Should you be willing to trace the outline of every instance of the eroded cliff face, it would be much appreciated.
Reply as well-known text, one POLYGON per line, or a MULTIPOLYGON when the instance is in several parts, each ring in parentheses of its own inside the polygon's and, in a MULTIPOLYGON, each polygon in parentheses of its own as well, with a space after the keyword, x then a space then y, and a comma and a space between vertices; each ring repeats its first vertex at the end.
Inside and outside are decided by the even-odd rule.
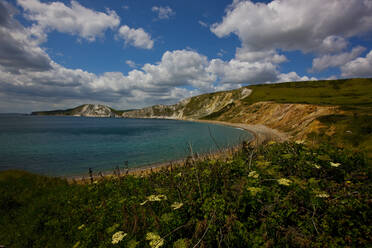
POLYGON ((341 112, 337 106, 323 106, 307 104, 290 104, 270 102, 258 102, 250 105, 240 101, 251 94, 251 90, 247 88, 243 88, 238 90, 201 95, 184 100, 174 105, 157 105, 139 110, 136 110, 123 113, 123 117, 136 118, 162 118, 192 120, 202 119, 258 125, 263 125, 286 133, 297 139, 304 139, 309 132, 317 131, 321 126, 317 118, 322 116, 339 113, 341 112))
POLYGON ((172 105, 156 105, 138 110, 129 111, 122 114, 122 117, 131 118, 154 118, 177 119, 186 119, 190 120, 195 119, 200 119, 213 113, 219 111, 225 107, 233 102, 245 98, 251 93, 251 89, 243 88, 238 90, 214 93, 210 94, 206 94, 186 99, 176 104, 172 105))
POLYGON ((321 125, 317 118, 328 115, 340 113, 343 112, 336 106, 323 106, 307 104, 289 104, 269 102, 258 102, 251 105, 245 105, 235 101, 235 106, 213 119, 221 121, 227 121, 236 123, 259 124, 267 126, 271 128, 279 130, 289 134, 297 139, 304 139, 306 135, 314 131, 316 132, 321 127, 321 125))
POLYGON ((79 109, 76 109, 72 115, 75 116, 94 117, 114 117, 118 116, 112 111, 112 109, 107 106, 98 104, 84 104, 86 105, 82 105, 79 109))

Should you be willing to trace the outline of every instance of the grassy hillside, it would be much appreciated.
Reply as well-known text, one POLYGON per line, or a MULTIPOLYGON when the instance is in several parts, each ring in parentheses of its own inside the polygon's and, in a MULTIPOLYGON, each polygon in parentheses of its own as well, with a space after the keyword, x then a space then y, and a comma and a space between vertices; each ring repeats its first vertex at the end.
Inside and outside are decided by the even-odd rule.
POLYGON ((302 82, 295 82, 263 85, 249 86, 248 88, 253 89, 253 93, 242 101, 245 103, 250 104, 261 101, 273 101, 279 103, 299 103, 323 105, 335 105, 342 106, 346 108, 372 108, 372 79, 346 79, 344 80, 314 81, 302 82))
MULTIPOLYGON (((228 121, 241 113, 246 113, 253 110, 248 107, 253 104, 264 101, 270 101, 278 103, 297 103, 306 104, 339 106, 342 114, 323 116, 318 118, 320 129, 315 132, 310 134, 310 139, 319 143, 325 142, 355 150, 367 152, 370 159, 372 159, 372 79, 347 79, 345 80, 313 81, 305 82, 296 82, 250 86, 246 88, 253 89, 252 94, 238 102, 234 102, 225 106, 224 108, 209 115, 203 118, 214 120, 223 118, 224 121, 228 121)), ((240 121, 244 122, 244 118, 240 121)))
POLYGON ((240 151, 226 160, 209 159, 195 162, 190 161, 187 166, 175 167, 171 170, 164 169, 145 177, 127 176, 109 180, 102 179, 91 184, 81 185, 70 185, 62 179, 50 178, 12 171, 0 173, 0 244, 10 247, 193 247, 197 245, 201 247, 365 247, 372 242, 370 195, 372 191, 371 166, 366 164, 363 155, 328 146, 313 148, 293 143, 263 145, 255 150, 246 146, 240 151), (117 245, 112 243, 116 236, 118 240, 125 235, 117 245))

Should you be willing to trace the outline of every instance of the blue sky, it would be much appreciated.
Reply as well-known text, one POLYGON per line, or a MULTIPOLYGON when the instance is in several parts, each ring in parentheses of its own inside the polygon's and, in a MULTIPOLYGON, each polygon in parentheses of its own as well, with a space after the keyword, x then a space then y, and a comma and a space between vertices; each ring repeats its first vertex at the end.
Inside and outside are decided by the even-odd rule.
POLYGON ((0 112, 25 112, 72 107, 85 103, 102 103, 121 109, 138 108, 155 104, 172 104, 184 98, 203 93, 237 88, 246 85, 261 83, 359 77, 372 77, 372 0, 316 0, 234 1, 128 0, 82 0, 78 1, 0 0, 0 112))

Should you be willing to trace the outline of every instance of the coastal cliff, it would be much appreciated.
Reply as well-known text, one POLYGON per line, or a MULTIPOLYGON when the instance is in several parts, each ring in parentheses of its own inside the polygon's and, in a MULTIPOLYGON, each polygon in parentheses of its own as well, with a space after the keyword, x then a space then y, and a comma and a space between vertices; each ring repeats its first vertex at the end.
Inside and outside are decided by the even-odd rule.
POLYGON ((69 116, 90 117, 120 117, 121 113, 107 106, 99 104, 85 104, 79 106, 75 108, 64 110, 43 111, 33 112, 30 114, 34 115, 38 115, 59 116, 69 116))
POLYGON ((288 137, 297 140, 306 140, 311 134, 313 141, 315 136, 330 139, 331 135, 335 143, 346 144, 364 148, 372 153, 372 135, 370 131, 372 127, 367 123, 372 123, 372 79, 346 79, 338 80, 295 82, 247 86, 239 89, 205 94, 189 98, 172 105, 156 105, 136 110, 127 110, 121 111, 102 105, 85 104, 73 109, 38 112, 33 112, 32 115, 57 115, 99 117, 146 118, 210 121, 231 124, 249 125, 251 131, 255 133, 254 126, 259 130, 264 126, 274 131, 278 131, 288 137))

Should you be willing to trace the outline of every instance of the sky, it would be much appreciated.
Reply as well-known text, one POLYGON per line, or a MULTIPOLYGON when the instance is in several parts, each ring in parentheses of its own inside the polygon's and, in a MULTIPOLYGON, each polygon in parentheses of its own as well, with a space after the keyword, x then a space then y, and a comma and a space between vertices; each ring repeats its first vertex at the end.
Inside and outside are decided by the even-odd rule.
POLYGON ((38 110, 65 109, 88 103, 105 104, 118 109, 132 109, 158 104, 173 104, 185 98, 205 93, 238 88, 246 85, 295 81, 364 77, 372 77, 372 0, 281 0, 267 1, 219 0, 104 0, 43 1, 37 0, 0 0, 0 113, 12 112, 25 113, 38 110))

